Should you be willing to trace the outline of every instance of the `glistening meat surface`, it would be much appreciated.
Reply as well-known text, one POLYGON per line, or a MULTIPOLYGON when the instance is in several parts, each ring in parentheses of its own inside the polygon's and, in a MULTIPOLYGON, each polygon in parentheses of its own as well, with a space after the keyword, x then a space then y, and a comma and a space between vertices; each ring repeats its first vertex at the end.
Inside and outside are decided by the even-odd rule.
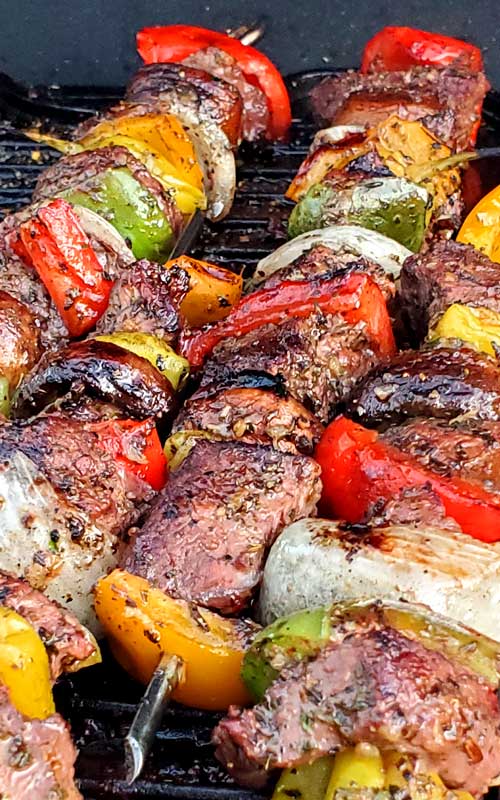
POLYGON ((74 783, 74 764, 76 757, 76 751, 71 739, 69 728, 59 714, 54 714, 44 720, 28 719, 18 712, 9 702, 6 689, 0 686, 0 727, 2 734, 0 738, 0 797, 13 800, 83 800, 74 783))
POLYGON ((73 615, 32 587, 25 581, 0 571, 0 605, 14 610, 28 621, 35 629, 42 640, 48 652, 52 677, 55 681, 63 671, 71 671, 73 665, 90 657, 96 651, 96 645, 89 633, 73 615))
POLYGON ((365 124, 373 125, 395 113, 406 119, 419 119, 442 141, 459 150, 467 148, 472 127, 479 116, 478 112, 489 85, 483 73, 460 72, 451 68, 442 69, 423 67, 415 67, 407 71, 365 74, 351 71, 327 78, 313 89, 311 96, 314 111, 321 120, 330 124, 365 124))
POLYGON ((191 430, 200 430, 207 431, 222 438, 242 442, 269 445, 282 452, 311 454, 322 433, 322 426, 306 408, 291 397, 281 397, 271 391, 248 387, 219 388, 213 386, 200 390, 189 399, 175 422, 174 431, 191 430))
POLYGON ((299 765, 358 742, 370 742, 384 750, 396 750, 421 757, 431 771, 436 771, 448 785, 481 795, 500 772, 500 713, 495 692, 479 677, 435 651, 430 651, 393 629, 383 628, 353 635, 338 643, 330 643, 312 660, 285 669, 267 691, 262 702, 250 709, 231 708, 228 715, 215 730, 213 737, 218 757, 238 780, 247 785, 262 786, 266 781, 266 770, 299 765))
POLYGON ((404 262, 400 278, 400 301, 403 314, 413 334, 420 340, 427 335, 429 327, 433 325, 448 307, 454 303, 459 303, 477 307, 485 307, 496 312, 500 311, 500 265, 491 261, 488 257, 470 245, 461 244, 454 241, 438 241, 430 248, 424 252, 410 257, 404 262))
POLYGON ((315 311, 303 319, 291 318, 278 325, 265 325, 238 338, 227 338, 214 348, 211 358, 205 363, 202 386, 228 383, 242 372, 265 373, 278 377, 284 390, 303 405, 324 424, 332 417, 336 405, 347 398, 358 380, 379 362, 379 357, 374 351, 365 330, 363 321, 353 325, 346 323, 342 316, 315 311))
POLYGON ((376 369, 356 389, 349 405, 350 413, 356 415, 364 425, 386 425, 399 422, 408 417, 419 416, 430 416, 448 419, 464 414, 487 420, 498 420, 500 416, 500 368, 496 359, 457 342, 444 344, 419 350, 402 351, 388 364, 376 369))
POLYGON ((122 566, 172 595, 227 613, 237 612, 247 605, 260 579, 265 554, 282 528, 294 520, 314 513, 320 490, 319 468, 313 460, 305 456, 295 456, 277 452, 268 447, 202 440, 197 443, 179 469, 171 475, 166 487, 158 497, 143 527, 134 536, 121 561, 122 566))

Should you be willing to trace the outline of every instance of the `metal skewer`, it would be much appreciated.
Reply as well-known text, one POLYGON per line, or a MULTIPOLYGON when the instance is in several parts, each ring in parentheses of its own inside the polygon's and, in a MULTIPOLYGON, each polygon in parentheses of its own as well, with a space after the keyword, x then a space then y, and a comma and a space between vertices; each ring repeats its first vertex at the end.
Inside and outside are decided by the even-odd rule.
POLYGON ((160 724, 165 708, 172 694, 182 677, 184 667, 182 659, 174 655, 163 654, 160 661, 140 702, 133 721, 124 742, 125 752, 126 779, 129 784, 133 783, 141 773, 154 740, 155 734, 160 724))

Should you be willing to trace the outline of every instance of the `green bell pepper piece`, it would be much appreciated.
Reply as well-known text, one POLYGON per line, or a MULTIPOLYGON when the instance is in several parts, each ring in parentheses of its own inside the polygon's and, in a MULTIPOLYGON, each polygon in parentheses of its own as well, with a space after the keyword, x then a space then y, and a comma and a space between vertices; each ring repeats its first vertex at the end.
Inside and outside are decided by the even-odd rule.
POLYGON ((11 403, 10 398, 10 391, 9 382, 7 378, 2 376, 0 379, 0 412, 3 416, 8 417, 10 412, 10 407, 11 403))
POLYGON ((403 178, 392 177, 368 178, 349 187, 336 186, 327 182, 318 184, 310 189, 293 210, 289 220, 288 232, 291 238, 307 231, 343 222, 357 224, 392 238, 414 252, 418 252, 422 246, 430 216, 431 198, 427 190, 403 178))
POLYGON ((244 657, 241 676, 250 692, 257 701, 261 700, 266 690, 285 666, 315 655, 328 642, 341 641, 346 634, 358 632, 364 628, 392 628, 410 639, 419 641, 426 649, 437 651, 483 677, 495 688, 499 685, 498 665, 500 656, 500 644, 457 623, 452 623, 423 607, 413 607, 406 604, 390 603, 383 605, 372 600, 362 600, 337 603, 330 608, 298 612, 288 617, 277 620, 258 634, 244 657))
POLYGON ((108 169, 94 179, 90 188, 73 188, 60 194, 70 203, 83 206, 97 213, 113 225, 130 245, 136 259, 144 258, 154 261, 162 262, 167 259, 173 246, 173 233, 171 225, 155 198, 126 168, 108 169))
POLYGON ((293 797, 297 800, 324 800, 327 790, 334 763, 334 756, 324 756, 309 764, 283 770, 272 796, 272 800, 289 800, 293 797))
POLYGON ((242 668, 242 678, 253 697, 258 701, 262 698, 266 690, 278 675, 281 668, 286 664, 314 654, 329 640, 331 631, 330 614, 328 608, 309 611, 301 611, 282 619, 277 620, 258 634, 244 657, 242 668))

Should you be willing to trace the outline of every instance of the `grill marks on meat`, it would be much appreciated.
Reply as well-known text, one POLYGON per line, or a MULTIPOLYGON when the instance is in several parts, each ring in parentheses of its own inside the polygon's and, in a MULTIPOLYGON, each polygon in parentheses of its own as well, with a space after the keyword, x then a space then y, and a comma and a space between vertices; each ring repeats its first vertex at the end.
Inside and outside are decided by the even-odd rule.
POLYGON ((178 335, 180 324, 178 308, 183 298, 189 289, 189 276, 182 270, 166 270, 162 265, 143 259, 135 262, 122 272, 113 286, 108 307, 96 326, 96 333, 110 333, 121 331, 151 333, 172 344, 178 335))
POLYGON ((76 757, 76 751, 71 739, 69 728, 59 714, 54 714, 44 720, 29 719, 20 714, 10 703, 5 689, 0 686, 0 727, 2 734, 0 740, 0 796, 14 800, 82 800, 81 796, 74 783, 74 764, 76 757))
POLYGON ((421 340, 427 335, 428 331, 450 305, 458 303, 476 307, 485 307, 494 311, 500 311, 500 265, 491 261, 483 254, 471 246, 458 243, 454 241, 438 241, 430 248, 424 252, 410 257, 405 261, 401 272, 400 285, 400 298, 403 315, 414 335, 421 340))
POLYGON ((381 435, 380 439, 439 475, 449 477, 457 477, 491 492, 500 492, 500 423, 470 419, 460 420, 451 423, 438 419, 424 419, 416 418, 402 425, 391 427, 381 435))
POLYGON ((25 380, 17 398, 14 409, 17 417, 30 417, 66 395, 77 399, 87 395, 95 399, 112 404, 125 416, 143 419, 150 417, 161 417, 172 413, 178 407, 175 391, 167 378, 147 360, 111 343, 91 339, 72 344, 56 353, 48 353, 39 363, 35 371, 25 380))
POLYGON ((212 386, 213 391, 199 391, 188 400, 176 421, 173 431, 190 430, 202 430, 207 431, 225 440, 234 440, 241 442, 269 445, 282 452, 311 454, 322 433, 322 427, 312 414, 293 398, 279 397, 272 392, 256 388, 223 388, 218 391, 212 386))
POLYGON ((372 126, 394 113, 403 118, 412 120, 419 119, 440 139, 455 149, 462 150, 468 148, 471 131, 480 114, 481 105, 489 85, 483 73, 468 73, 449 68, 441 69, 425 67, 415 67, 407 71, 363 74, 359 72, 349 71, 326 79, 312 90, 311 97, 314 112, 322 121, 332 125, 356 123, 372 126))
POLYGON ((305 319, 290 318, 280 325, 265 325, 241 337, 226 339, 214 348, 211 358, 206 362, 202 382, 202 388, 208 385, 225 385, 241 372, 266 373, 278 377, 284 390, 308 409, 323 423, 328 422, 338 404, 347 398, 358 379, 380 362, 365 332, 365 324, 361 322, 355 325, 347 324, 340 315, 328 315, 316 310, 305 319))
POLYGON ((89 633, 70 612, 63 609, 56 603, 32 587, 25 581, 0 571, 0 605, 14 610, 32 625, 42 640, 48 652, 52 677, 55 681, 64 671, 71 671, 76 664, 87 659, 95 653, 97 645, 89 633))
POLYGON ((187 66, 193 67, 204 71, 234 86, 240 94, 243 105, 243 127, 242 132, 243 138, 249 141, 253 141, 263 137, 266 133, 269 121, 269 112, 265 95, 260 89, 247 81, 236 60, 228 53, 213 47, 209 47, 192 54, 182 62, 187 66))
MULTIPOLYGON (((91 193, 97 184, 100 175, 108 169, 127 169, 138 182, 152 195, 170 223, 175 236, 179 235, 182 225, 182 217, 175 204, 159 183, 144 166, 127 148, 120 146, 109 146, 101 148, 64 156, 43 171, 37 182, 33 196, 34 201, 52 198, 60 193, 73 189, 91 193)), ((113 218, 108 219, 113 224, 113 218)))
POLYGON ((320 493, 319 466, 310 458, 279 453, 267 447, 202 440, 197 443, 179 469, 172 474, 167 485, 158 498, 145 524, 130 544, 121 562, 124 568, 147 579, 154 585, 174 596, 203 605, 227 614, 239 611, 247 605, 259 581, 266 552, 282 528, 293 521, 313 513, 320 493))
POLYGON ((380 367, 357 387, 349 405, 349 412, 358 417, 365 425, 376 426, 400 422, 407 417, 430 416, 447 419, 466 414, 483 420, 500 420, 500 368, 496 360, 473 349, 457 343, 457 347, 445 344, 417 351, 403 351, 394 358, 389 365, 380 367))
POLYGON ((496 694, 482 679, 437 652, 433 652, 389 627, 353 634, 338 643, 331 642, 313 660, 285 668, 267 691, 264 700, 251 709, 243 710, 232 707, 213 735, 218 757, 241 783, 259 787, 266 782, 266 770, 308 763, 318 757, 360 742, 371 742, 383 750, 397 750, 419 757, 450 786, 481 795, 500 771, 500 713, 496 694))
POLYGON ((165 63, 143 65, 135 75, 127 88, 126 102, 144 107, 143 113, 175 113, 179 107, 191 107, 203 119, 207 119, 219 125, 233 145, 237 145, 240 139, 243 104, 242 98, 237 88, 224 80, 215 77, 202 69, 196 69, 183 64, 165 63))

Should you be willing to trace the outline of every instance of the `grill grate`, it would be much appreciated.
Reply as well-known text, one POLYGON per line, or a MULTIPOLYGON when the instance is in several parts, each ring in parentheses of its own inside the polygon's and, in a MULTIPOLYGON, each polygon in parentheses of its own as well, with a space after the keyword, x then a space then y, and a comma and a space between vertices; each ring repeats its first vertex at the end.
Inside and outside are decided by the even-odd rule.
MULTIPOLYGON (((161 729, 157 733, 153 750, 140 779, 130 788, 124 779, 122 740, 133 718, 142 689, 114 664, 105 648, 103 664, 62 680, 56 688, 58 710, 70 721, 80 753, 76 770, 85 800, 151 800, 173 798, 180 800, 257 800, 265 795, 237 788, 213 759, 210 735, 218 717, 212 714, 173 706, 167 709, 161 729)), ((230 217, 219 224, 206 224, 193 250, 193 255, 241 270, 251 271, 259 259, 280 245, 286 239, 285 224, 290 205, 283 199, 283 193, 307 151, 313 129, 307 118, 305 102, 308 88, 323 73, 310 73, 289 78, 296 115, 290 143, 260 148, 245 146, 239 153, 238 190, 230 217)), ((113 104, 120 95, 115 89, 90 89, 79 87, 41 88, 27 92, 0 74, 0 216, 29 203, 38 174, 57 157, 48 147, 31 142, 12 128, 32 125, 39 118, 64 127, 70 126, 92 113, 113 104)), ((500 138, 500 95, 490 94, 485 109, 485 122, 482 144, 497 144, 500 138)), ((500 171, 496 165, 482 163, 477 167, 485 190, 500 182, 500 171)))

